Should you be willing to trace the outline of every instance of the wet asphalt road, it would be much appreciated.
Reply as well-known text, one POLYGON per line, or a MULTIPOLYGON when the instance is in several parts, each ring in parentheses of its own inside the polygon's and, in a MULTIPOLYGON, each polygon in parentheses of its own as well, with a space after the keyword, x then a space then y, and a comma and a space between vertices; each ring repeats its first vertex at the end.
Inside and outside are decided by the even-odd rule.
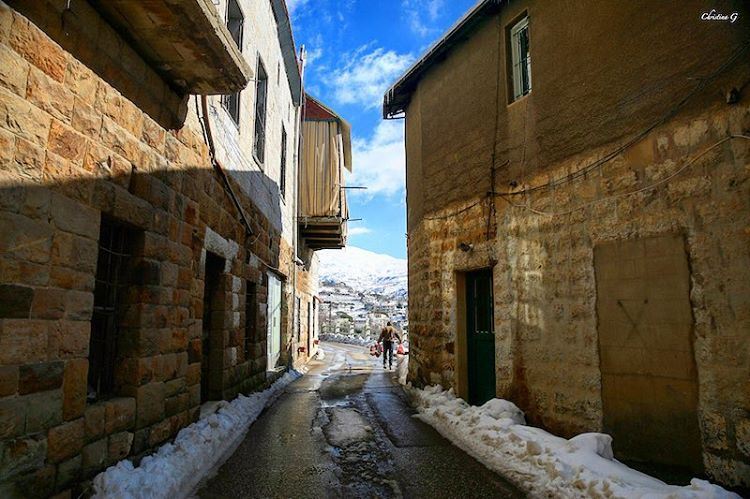
POLYGON ((316 498, 321 497, 344 498, 419 498, 522 497, 521 493, 501 477, 487 469, 443 438, 429 426, 411 417, 414 412, 408 405, 393 371, 387 371, 361 347, 335 344, 324 344, 326 359, 312 362, 308 374, 289 386, 277 402, 259 417, 233 455, 197 492, 200 498, 316 498))

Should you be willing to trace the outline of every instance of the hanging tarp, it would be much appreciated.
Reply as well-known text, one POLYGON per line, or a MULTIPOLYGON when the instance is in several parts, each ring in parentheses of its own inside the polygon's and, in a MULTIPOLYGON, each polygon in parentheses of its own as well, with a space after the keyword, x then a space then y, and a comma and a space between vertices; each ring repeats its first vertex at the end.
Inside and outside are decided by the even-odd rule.
POLYGON ((343 148, 343 143, 338 121, 305 121, 304 125, 302 167, 300 182, 300 216, 305 217, 341 217, 344 210, 342 199, 343 173, 341 167, 344 161, 343 148))

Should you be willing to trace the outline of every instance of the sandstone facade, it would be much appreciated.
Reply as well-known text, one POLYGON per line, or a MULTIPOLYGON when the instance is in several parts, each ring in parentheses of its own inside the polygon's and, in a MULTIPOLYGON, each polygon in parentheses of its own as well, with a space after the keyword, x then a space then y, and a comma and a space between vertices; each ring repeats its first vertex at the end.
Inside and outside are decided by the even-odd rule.
POLYGON ((279 123, 267 136, 266 164, 258 164, 241 150, 252 135, 254 85, 243 91, 240 128, 228 129, 220 97, 209 97, 209 117, 217 147, 216 155, 249 225, 247 229, 227 186, 212 164, 201 120, 200 98, 183 95, 87 2, 74 2, 67 12, 65 2, 0 2, 0 495, 30 497, 85 492, 85 481, 123 457, 139 458, 197 419, 204 400, 229 399, 268 384, 267 341, 268 275, 283 281, 280 367, 306 362, 311 350, 299 351, 291 326, 296 282, 303 303, 314 301, 317 283, 314 256, 304 268, 295 263, 297 107, 279 33, 268 2, 243 2, 245 9, 261 3, 268 11, 254 12, 242 52, 252 68, 254 54, 262 54, 273 79, 268 95, 268 120, 279 123), (93 402, 89 383, 92 318, 99 308, 97 276, 103 271, 102 234, 110 225, 125 234, 126 263, 118 282, 116 351, 111 396, 93 402), (287 198, 279 195, 282 122, 287 135, 287 198), (207 262, 221 261, 210 299, 206 295, 212 270, 207 262))
MULTIPOLYGON (((565 436, 588 431, 607 431, 626 407, 634 424, 633 439, 654 423, 635 407, 652 397, 646 390, 619 385, 611 396, 612 365, 651 380, 656 388, 667 376, 691 378, 693 385, 673 398, 694 407, 685 417, 695 429, 701 471, 727 486, 750 487, 750 456, 746 445, 750 405, 750 287, 750 203, 750 106, 748 102, 747 9, 737 2, 728 7, 745 16, 745 23, 732 26, 700 23, 700 12, 712 8, 697 0, 676 10, 666 4, 581 2, 564 6, 526 0, 480 10, 466 30, 428 62, 407 75, 386 96, 386 114, 390 102, 403 97, 406 120, 409 251, 410 379, 417 384, 442 383, 467 396, 466 317, 463 283, 467 271, 492 268, 496 394, 520 405, 530 422, 565 436), (525 15, 530 22, 533 86, 530 94, 515 101, 510 94, 509 28, 525 15), (626 330, 613 347, 606 339, 614 327, 606 318, 617 314, 626 330), (681 347, 672 350, 661 341, 688 330, 681 347), (654 363, 674 374, 648 374, 654 363), (703 74, 703 84, 686 81, 689 74, 703 74), (590 48, 592 30, 602 42, 590 48)), ((673 412, 675 425, 684 415, 663 397, 661 410, 673 412)), ((615 437, 615 452, 624 447, 615 437)))

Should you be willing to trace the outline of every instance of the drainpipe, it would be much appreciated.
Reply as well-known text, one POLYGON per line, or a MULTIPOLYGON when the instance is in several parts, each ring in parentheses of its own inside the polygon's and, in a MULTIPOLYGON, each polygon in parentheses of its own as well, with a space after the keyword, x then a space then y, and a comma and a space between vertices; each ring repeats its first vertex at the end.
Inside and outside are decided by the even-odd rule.
POLYGON ((290 350, 289 366, 294 364, 292 358, 297 354, 296 333, 295 326, 301 327, 301 310, 297 310, 297 265, 301 262, 298 255, 299 246, 298 229, 299 201, 299 185, 301 154, 301 149, 303 140, 302 131, 302 119, 305 99, 304 86, 304 75, 306 51, 304 45, 300 49, 299 61, 300 81, 300 105, 296 111, 295 122, 297 142, 297 146, 295 152, 295 158, 294 199, 292 224, 293 232, 292 298, 293 320, 290 344, 294 346, 290 350), (296 321, 294 320, 296 312, 296 321))

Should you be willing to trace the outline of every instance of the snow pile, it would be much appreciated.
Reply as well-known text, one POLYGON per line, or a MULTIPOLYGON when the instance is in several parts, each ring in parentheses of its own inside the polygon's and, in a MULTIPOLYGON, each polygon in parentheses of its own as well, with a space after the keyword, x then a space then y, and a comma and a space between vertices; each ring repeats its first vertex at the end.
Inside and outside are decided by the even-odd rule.
POLYGON ((374 343, 373 339, 365 338, 360 336, 350 335, 346 335, 335 333, 329 334, 325 333, 320 335, 320 340, 325 341, 363 346, 367 346, 374 343))
POLYGON ((302 375, 299 371, 290 371, 280 378, 267 390, 247 396, 240 395, 231 402, 222 402, 219 411, 197 421, 179 432, 173 443, 168 443, 159 448, 154 454, 143 458, 137 469, 130 460, 123 460, 96 476, 93 481, 95 498, 140 499, 186 497, 215 467, 220 465, 231 455, 261 411, 281 393, 287 385, 302 375))
POLYGON ((319 360, 324 360, 326 356, 325 353, 325 352, 322 348, 318 348, 316 355, 316 358, 319 360))
POLYGON ((407 293, 407 260, 376 253, 352 246, 348 246, 342 249, 318 251, 320 266, 320 282, 343 283, 360 292, 369 292, 387 296, 400 297, 405 297, 407 293))
POLYGON ((589 433, 579 435, 569 440, 555 436, 541 429, 527 426, 522 411, 512 403, 502 399, 493 399, 479 407, 469 405, 461 399, 455 397, 452 391, 445 391, 439 386, 424 389, 406 388, 419 412, 416 417, 434 427, 444 436, 488 467, 505 476, 532 496, 572 498, 593 497, 664 498, 676 499, 709 498, 739 498, 739 496, 711 483, 694 478, 688 486, 673 486, 628 467, 613 458, 611 437, 605 434, 589 433))

